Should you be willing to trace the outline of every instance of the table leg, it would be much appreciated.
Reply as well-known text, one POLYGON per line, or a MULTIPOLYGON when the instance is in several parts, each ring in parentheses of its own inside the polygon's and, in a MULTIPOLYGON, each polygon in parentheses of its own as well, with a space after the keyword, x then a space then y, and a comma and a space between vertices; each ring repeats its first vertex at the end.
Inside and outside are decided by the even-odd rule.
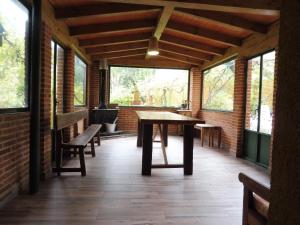
POLYGON ((218 148, 220 148, 221 144, 221 128, 218 128, 218 148))
POLYGON ((168 124, 163 124, 163 135, 165 147, 169 146, 168 145, 168 124))
POLYGON ((183 145, 184 151, 183 155, 184 167, 184 174, 187 175, 192 175, 193 173, 193 125, 184 125, 183 134, 184 132, 184 141, 183 139, 184 147, 183 145))
POLYGON ((144 124, 142 130, 143 128, 143 142, 142 147, 143 145, 142 162, 142 175, 151 175, 152 157, 152 142, 153 128, 153 124, 144 124))
POLYGON ((201 145, 203 148, 204 140, 204 130, 206 129, 202 128, 201 129, 201 145))
POLYGON ((140 120, 138 120, 138 125, 137 129, 138 127, 137 134, 137 147, 142 147, 142 138, 143 132, 142 132, 143 130, 140 120))

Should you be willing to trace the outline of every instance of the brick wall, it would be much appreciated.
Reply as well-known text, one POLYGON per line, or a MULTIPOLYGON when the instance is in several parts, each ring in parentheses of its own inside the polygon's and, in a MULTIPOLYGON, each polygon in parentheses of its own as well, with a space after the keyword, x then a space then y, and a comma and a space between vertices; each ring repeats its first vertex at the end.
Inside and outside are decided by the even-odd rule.
POLYGON ((51 175, 51 131, 50 127, 51 109, 51 31, 49 27, 44 23, 42 25, 42 30, 41 34, 42 38, 41 45, 42 43, 41 54, 41 70, 42 68, 41 77, 41 120, 40 137, 40 141, 41 149, 40 147, 41 155, 41 178, 45 179, 51 175))
MULTIPOLYGON (((120 110, 118 115, 119 119, 118 125, 120 130, 124 131, 128 131, 134 133, 138 132, 137 131, 137 122, 138 118, 135 111, 165 111, 176 112, 176 109, 157 108, 153 107, 120 107, 120 110)), ((168 129, 170 134, 176 134, 177 132, 177 126, 174 125, 170 125, 168 129)))
POLYGON ((201 80, 201 76, 200 69, 197 67, 193 67, 190 71, 190 108, 192 111, 192 115, 193 117, 197 117, 199 113, 200 107, 201 87, 200 89, 201 80))
POLYGON ((89 108, 92 109, 97 106, 99 105, 99 81, 100 77, 99 72, 99 61, 94 61, 91 66, 91 70, 89 82, 89 108))
MULTIPOLYGON (((235 152, 239 156, 241 153, 241 149, 243 129, 243 123, 244 117, 243 113, 244 101, 244 86, 245 70, 246 60, 239 58, 236 60, 235 75, 234 100, 234 108, 233 112, 224 112, 204 110, 200 110, 199 114, 199 118, 205 120, 206 123, 214 124, 222 127, 222 147, 229 150, 235 152)), ((194 73, 199 73, 200 75, 200 70, 196 71, 194 68, 194 73)), ((202 88, 202 84, 200 84, 200 88, 202 88)), ((199 80, 202 82, 202 79, 199 80)))
POLYGON ((0 206, 7 200, 15 196, 19 192, 24 192, 28 190, 29 172, 29 159, 30 131, 30 115, 29 111, 24 113, 6 114, 0 114, 0 206))

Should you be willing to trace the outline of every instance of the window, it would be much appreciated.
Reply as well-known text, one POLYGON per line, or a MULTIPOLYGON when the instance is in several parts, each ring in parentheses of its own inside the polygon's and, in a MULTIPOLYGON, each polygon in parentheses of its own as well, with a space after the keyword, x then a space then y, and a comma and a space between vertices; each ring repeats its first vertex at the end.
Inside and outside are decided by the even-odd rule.
POLYGON ((110 103, 116 103, 123 106, 144 106, 167 107, 179 107, 188 101, 188 92, 189 70, 169 69, 142 68, 124 67, 110 67, 110 103))
POLYGON ((235 68, 235 59, 230 61, 222 64, 213 68, 204 71, 203 76, 202 102, 202 107, 203 109, 223 111, 233 111, 234 90, 235 68))
POLYGON ((86 90, 87 70, 87 65, 77 56, 75 56, 75 70, 74 89, 74 105, 77 106, 85 106, 86 104, 86 90))
POLYGON ((29 10, 16 0, 7 0, 5 1, 0 1, 0 109, 28 109, 29 104, 28 99, 28 92, 27 61, 28 57, 27 46, 29 42, 28 39, 29 15, 29 10))

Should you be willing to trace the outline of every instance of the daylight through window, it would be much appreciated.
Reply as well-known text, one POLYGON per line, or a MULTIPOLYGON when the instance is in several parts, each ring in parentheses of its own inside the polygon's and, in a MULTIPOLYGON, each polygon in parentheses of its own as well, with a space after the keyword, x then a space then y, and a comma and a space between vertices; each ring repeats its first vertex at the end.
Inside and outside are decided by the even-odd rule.
POLYGON ((234 90, 235 70, 235 59, 210 69, 204 71, 203 76, 202 104, 202 108, 211 110, 228 111, 233 111, 234 90))
POLYGON ((167 107, 180 107, 184 104, 188 103, 188 92, 189 70, 169 69, 142 68, 124 67, 113 67, 110 67, 110 103, 116 103, 123 106, 144 106, 167 107))
POLYGON ((27 68, 26 64, 28 53, 26 53, 28 41, 28 34, 29 10, 16 0, 7 0, 3 1, 0 1, 0 81, 0 109, 7 109, 26 108, 28 107, 27 74, 27 68))
POLYGON ((77 56, 75 56, 75 70, 74 89, 74 105, 77 106, 85 106, 86 104, 86 85, 87 69, 87 65, 77 56))

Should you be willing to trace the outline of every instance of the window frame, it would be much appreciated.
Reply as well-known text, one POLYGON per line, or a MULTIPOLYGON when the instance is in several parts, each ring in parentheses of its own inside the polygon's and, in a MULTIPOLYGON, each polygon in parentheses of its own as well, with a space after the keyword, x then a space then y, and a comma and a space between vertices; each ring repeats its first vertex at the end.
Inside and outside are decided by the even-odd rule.
MULTIPOLYGON (((170 67, 160 67, 150 66, 146 67, 140 66, 129 66, 121 65, 115 64, 117 65, 109 65, 108 74, 109 83, 108 86, 108 104, 113 104, 115 103, 111 103, 110 95, 111 91, 111 67, 121 67, 132 68, 151 69, 167 69, 180 70, 184 70, 188 71, 188 86, 187 101, 190 102, 190 86, 191 70, 189 69, 185 69, 170 67)), ((119 107, 126 108, 144 108, 163 109, 181 109, 181 107, 177 107, 159 106, 146 106, 136 105, 129 106, 119 105, 119 107)), ((191 105, 192 104, 188 104, 188 108, 185 109, 188 110, 189 110, 191 105)))
MULTIPOLYGON (((229 62, 234 60, 235 61, 237 60, 237 56, 234 56, 229 58, 212 65, 213 66, 210 66, 201 71, 201 99, 200 106, 201 110, 209 112, 214 112, 229 113, 233 113, 234 111, 234 93, 235 91, 233 89, 233 109, 231 110, 213 109, 204 108, 203 105, 203 101, 204 83, 204 75, 205 71, 212 69, 221 65, 229 62)), ((236 73, 234 73, 234 89, 235 87, 236 73)))
POLYGON ((16 0, 18 3, 25 7, 28 11, 28 21, 27 38, 25 35, 25 39, 27 39, 27 44, 25 41, 25 55, 27 56, 25 59, 25 90, 24 95, 25 93, 25 99, 27 103, 26 107, 5 108, 0 108, 0 114, 17 113, 26 112, 30 112, 31 104, 31 68, 32 62, 31 58, 32 52, 31 54, 32 48, 31 50, 32 42, 32 16, 33 18, 32 11, 32 7, 27 1, 23 0, 16 0))
POLYGON ((85 89, 85 99, 84 97, 85 104, 83 105, 76 105, 74 100, 74 107, 77 108, 87 107, 88 95, 87 97, 88 91, 88 63, 77 53, 75 53, 74 56, 74 91, 73 89, 74 97, 75 99, 75 58, 78 57, 86 66, 86 71, 85 69, 86 74, 85 78, 86 76, 85 82, 86 80, 85 89))

